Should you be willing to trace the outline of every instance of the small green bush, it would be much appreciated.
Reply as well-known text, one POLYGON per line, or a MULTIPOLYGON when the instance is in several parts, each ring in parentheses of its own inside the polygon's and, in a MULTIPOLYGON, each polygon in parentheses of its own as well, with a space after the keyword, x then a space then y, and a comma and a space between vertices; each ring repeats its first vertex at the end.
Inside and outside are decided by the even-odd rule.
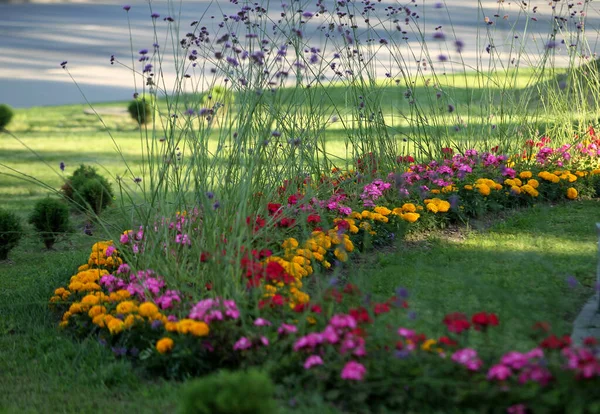
POLYGON ((51 249, 60 235, 68 231, 70 227, 69 212, 67 205, 59 199, 47 198, 37 202, 31 215, 29 221, 39 233, 47 249, 51 249))
POLYGON ((154 111, 154 98, 151 96, 141 96, 131 101, 128 107, 128 111, 132 118, 140 125, 145 124, 149 122, 153 119, 154 111))
POLYGON ((180 406, 180 412, 184 414, 268 414, 276 412, 276 405, 273 397, 274 389, 272 382, 266 373, 254 369, 246 371, 238 371, 234 372, 224 371, 191 381, 185 389, 180 406))
POLYGON ((8 254, 18 243, 22 235, 22 231, 23 231, 19 217, 8 211, 0 209, 0 260, 5 260, 8 258, 8 254))
POLYGON ((5 104, 0 104, 0 131, 4 129, 10 122, 14 114, 14 113, 10 106, 9 106, 5 104))
POLYGON ((112 201, 114 195, 110 184, 104 177, 97 173, 95 167, 87 166, 82 164, 67 180, 63 186, 62 191, 66 198, 74 204, 80 209, 84 210, 91 208, 96 214, 100 214, 112 201))

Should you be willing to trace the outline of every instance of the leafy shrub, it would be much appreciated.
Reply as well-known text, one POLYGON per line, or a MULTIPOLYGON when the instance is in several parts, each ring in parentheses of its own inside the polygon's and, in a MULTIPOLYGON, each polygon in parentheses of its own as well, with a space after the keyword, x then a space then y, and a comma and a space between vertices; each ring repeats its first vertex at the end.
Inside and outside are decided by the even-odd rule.
POLYGON ((87 166, 82 164, 73 174, 62 187, 63 194, 80 209, 84 209, 91 208, 96 214, 100 214, 102 210, 110 204, 114 195, 110 184, 104 177, 97 173, 95 167, 87 166))
POLYGON ((47 249, 52 248, 61 233, 67 232, 70 228, 69 213, 67 205, 58 199, 47 198, 37 202, 29 219, 30 222, 39 233, 47 249))
POLYGON ((4 129, 10 122, 14 114, 13 111, 10 106, 9 106, 5 104, 0 104, 0 131, 4 129))
POLYGON ((152 96, 141 96, 131 101, 128 107, 128 111, 132 118, 140 125, 145 124, 149 122, 153 119, 154 111, 154 100, 152 96))
POLYGON ((18 243, 22 235, 22 228, 20 220, 16 215, 6 210, 0 209, 0 260, 5 260, 8 258, 8 254, 18 243))
POLYGON ((180 412, 187 414, 253 414, 257 413, 266 414, 275 413, 275 403, 273 397, 274 387, 268 375, 263 372, 255 370, 231 372, 223 370, 216 374, 210 375, 190 382, 185 390, 180 408, 180 412))

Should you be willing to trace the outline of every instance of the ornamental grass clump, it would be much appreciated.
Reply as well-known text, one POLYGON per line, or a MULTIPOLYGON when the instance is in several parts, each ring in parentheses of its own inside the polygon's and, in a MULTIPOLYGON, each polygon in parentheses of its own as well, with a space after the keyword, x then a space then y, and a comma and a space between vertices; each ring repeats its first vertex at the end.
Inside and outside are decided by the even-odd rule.
POLYGON ((1 131, 7 127, 13 117, 14 113, 10 106, 9 106, 5 104, 0 104, 0 131, 1 131))
POLYGON ((224 371, 189 382, 185 389, 179 411, 183 414, 268 414, 276 412, 276 405, 273 397, 274 393, 274 386, 267 374, 255 369, 234 372, 224 371))
POLYGON ((13 213, 0 208, 0 261, 7 260, 8 258, 8 254, 18 243, 22 236, 23 228, 22 230, 21 219, 13 213))
POLYGON ((112 187, 108 180, 98 173, 94 167, 88 166, 82 164, 67 180, 61 189, 65 197, 76 207, 81 210, 91 210, 96 214, 100 214, 107 206, 111 204, 114 196, 112 187))
POLYGON ((68 206, 62 200, 51 198, 46 198, 37 202, 30 216, 29 221, 34 227, 39 234, 46 248, 50 250, 60 237, 70 230, 70 222, 68 206))
POLYGON ((154 98, 150 95, 143 95, 138 97, 130 102, 127 109, 133 120, 135 120, 140 126, 148 123, 153 120, 154 116, 154 98))

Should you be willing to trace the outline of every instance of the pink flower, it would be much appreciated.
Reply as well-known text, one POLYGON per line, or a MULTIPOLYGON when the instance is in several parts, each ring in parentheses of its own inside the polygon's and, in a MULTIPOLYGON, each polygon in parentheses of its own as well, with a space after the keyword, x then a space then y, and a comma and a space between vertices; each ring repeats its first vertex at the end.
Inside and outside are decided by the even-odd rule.
POLYGON ((282 323, 282 324, 278 329, 278 334, 281 335, 292 334, 297 332, 297 327, 294 325, 293 325, 282 323))
POLYGON ((452 355, 452 360, 464 366, 468 369, 472 371, 477 371, 482 366, 482 362, 477 356, 477 351, 473 349, 469 348, 465 348, 457 351, 452 355))
POLYGON ((117 249, 113 246, 108 246, 105 253, 106 255, 106 257, 111 257, 116 250, 117 249))
POLYGON ((307 370, 317 365, 323 365, 323 361, 321 357, 317 355, 310 355, 306 360, 303 366, 307 370))
POLYGON ((234 344, 233 349, 236 350, 244 350, 250 348, 252 345, 251 341, 247 338, 246 337, 242 337, 234 344))
POLYGON ((507 408, 507 413, 510 414, 526 414, 527 409, 525 405, 523 404, 518 404, 507 408))
POLYGON ((366 368, 361 364, 357 362, 353 361, 349 361, 344 367, 341 373, 341 379, 361 381, 366 373, 366 368))
POLYGON ((330 319, 329 324, 335 328, 340 329, 347 328, 352 329, 356 328, 356 320, 352 316, 343 314, 336 314, 330 319))
POLYGON ((487 377, 490 380, 498 380, 503 381, 510 377, 512 373, 511 369, 506 366, 501 364, 498 364, 491 367, 488 372, 487 377))
POLYGON ((257 326, 270 326, 271 324, 272 323, 267 320, 262 318, 258 318, 254 321, 254 325, 257 326))
POLYGON ((263 346, 269 346, 269 342, 268 338, 264 337, 266 336, 261 336, 260 338, 260 342, 261 342, 263 346))
POLYGON ((325 340, 331 344, 336 344, 339 340, 339 336, 335 330, 335 328, 330 325, 328 325, 323 332, 323 336, 325 340))
POLYGON ((122 234, 120 237, 120 243, 123 244, 127 244, 129 241, 129 235, 127 234, 122 234))
POLYGON ((400 327, 398 330, 398 335, 406 338, 410 338, 414 336, 415 335, 415 331, 400 327))

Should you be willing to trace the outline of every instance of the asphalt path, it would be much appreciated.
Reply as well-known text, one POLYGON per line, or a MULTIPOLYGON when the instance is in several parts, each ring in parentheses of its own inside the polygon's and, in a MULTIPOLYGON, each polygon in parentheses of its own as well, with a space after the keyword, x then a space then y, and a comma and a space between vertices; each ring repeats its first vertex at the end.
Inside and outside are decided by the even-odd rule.
MULTIPOLYGON (((171 91, 176 83, 175 63, 168 56, 182 52, 177 43, 191 29, 190 22, 200 20, 198 27, 206 26, 211 33, 225 33, 218 26, 225 16, 236 15, 243 3, 235 4, 231 1, 181 0, 130 1, 131 9, 126 13, 123 1, 106 0, 90 1, 14 1, 0 0, 0 102, 17 107, 76 104, 130 99, 135 91, 140 91, 145 81, 130 70, 133 52, 135 68, 142 69, 137 60, 141 49, 153 50, 153 43, 159 43, 164 57, 161 84, 171 91), (67 60, 68 73, 59 65, 67 60), (173 16, 174 22, 164 21, 166 16, 173 16), (179 34, 169 37, 179 25, 179 34), (112 54, 116 59, 116 64, 109 64, 112 54), (151 19, 152 12, 160 14, 159 18, 151 19)), ((398 23, 406 33, 398 32, 391 21, 375 29, 374 33, 360 35, 363 42, 369 36, 407 44, 391 55, 385 47, 381 49, 373 66, 379 76, 398 75, 400 69, 397 60, 401 59, 408 68, 422 67, 422 59, 431 59, 437 71, 452 71, 465 66, 485 70, 492 64, 508 67, 515 56, 515 46, 525 51, 520 66, 535 65, 549 46, 556 55, 556 65, 566 65, 569 45, 577 43, 577 48, 584 46, 584 54, 592 58, 597 47, 600 16, 596 2, 539 1, 525 2, 461 0, 448 0, 441 2, 422 0, 406 4, 419 18, 409 25, 404 24, 405 15, 398 15, 398 23), (548 45, 548 32, 553 18, 550 3, 561 16, 573 15, 559 32, 556 44, 548 45), (581 20, 583 9, 587 12, 585 38, 577 37, 576 22, 581 20), (457 53, 453 45, 456 38, 464 44, 461 53, 457 53), (423 36, 427 41, 428 52, 424 53, 418 41, 423 36), (444 42, 434 37, 438 25, 445 36, 444 42), (492 60, 485 48, 494 44, 492 60)), ((305 19, 303 38, 310 45, 321 48, 323 60, 332 53, 328 48, 332 41, 318 28, 324 24, 320 16, 305 19)), ((406 3, 374 1, 375 10, 370 22, 388 18, 389 7, 395 8, 406 3)), ((274 23, 283 9, 281 0, 275 0, 268 5, 268 14, 274 23)), ((305 2, 305 11, 316 12, 316 0, 305 2)), ((349 3, 361 10, 369 1, 349 3)), ((321 0, 328 7, 333 6, 334 0, 321 0)), ((295 0, 282 0, 291 3, 300 4, 295 0)), ((204 66, 200 57, 199 68, 204 66)))

